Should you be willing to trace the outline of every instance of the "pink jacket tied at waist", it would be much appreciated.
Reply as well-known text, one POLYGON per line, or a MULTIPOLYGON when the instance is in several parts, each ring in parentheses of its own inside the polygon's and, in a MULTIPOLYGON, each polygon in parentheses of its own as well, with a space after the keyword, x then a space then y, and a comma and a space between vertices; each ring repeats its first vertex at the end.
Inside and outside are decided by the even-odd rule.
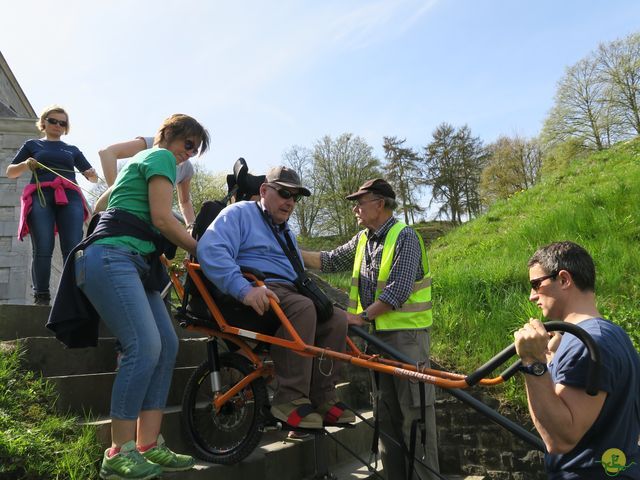
MULTIPOLYGON (((42 188, 46 187, 54 189, 54 196, 56 205, 68 205, 68 200, 65 189, 74 190, 78 192, 82 200, 84 213, 83 220, 86 221, 90 213, 83 195, 79 187, 67 180, 61 177, 57 177, 54 181, 42 182, 39 184, 42 188)), ((18 230, 18 239, 22 240, 29 232, 29 228, 26 219, 32 208, 33 198, 33 194, 37 189, 36 184, 29 183, 25 187, 21 196, 21 212, 18 230)), ((57 224, 54 231, 57 233, 57 224)))

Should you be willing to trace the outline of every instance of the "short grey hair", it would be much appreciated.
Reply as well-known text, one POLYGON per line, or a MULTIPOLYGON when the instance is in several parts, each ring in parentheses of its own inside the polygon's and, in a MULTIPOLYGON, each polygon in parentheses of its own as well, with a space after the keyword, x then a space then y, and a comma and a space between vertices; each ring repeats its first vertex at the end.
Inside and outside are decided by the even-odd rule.
POLYGON ((396 200, 390 197, 378 197, 384 199, 384 208, 389 210, 394 211, 398 208, 398 204, 396 200))

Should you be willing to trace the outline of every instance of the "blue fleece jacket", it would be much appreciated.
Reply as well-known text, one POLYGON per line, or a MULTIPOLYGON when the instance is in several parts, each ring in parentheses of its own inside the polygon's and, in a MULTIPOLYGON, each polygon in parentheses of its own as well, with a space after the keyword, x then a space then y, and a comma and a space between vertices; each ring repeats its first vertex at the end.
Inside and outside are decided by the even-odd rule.
MULTIPOLYGON (((273 234, 261 212, 255 202, 244 201, 230 205, 223 209, 198 242, 197 251, 198 260, 206 276, 223 292, 231 295, 241 302, 252 286, 241 274, 240 266, 261 270, 267 277, 266 282, 286 282, 293 283, 297 276, 295 271, 273 234)), ((286 245, 284 232, 288 232, 300 257, 295 237, 289 230, 287 222, 276 228, 286 245)))

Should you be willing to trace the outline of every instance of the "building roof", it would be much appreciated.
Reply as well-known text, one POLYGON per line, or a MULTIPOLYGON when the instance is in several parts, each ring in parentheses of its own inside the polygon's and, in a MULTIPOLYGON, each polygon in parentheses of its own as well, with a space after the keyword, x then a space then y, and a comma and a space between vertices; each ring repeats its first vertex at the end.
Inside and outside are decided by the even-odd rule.
POLYGON ((36 113, 14 75, 1 52, 0 53, 0 117, 37 118, 36 113))

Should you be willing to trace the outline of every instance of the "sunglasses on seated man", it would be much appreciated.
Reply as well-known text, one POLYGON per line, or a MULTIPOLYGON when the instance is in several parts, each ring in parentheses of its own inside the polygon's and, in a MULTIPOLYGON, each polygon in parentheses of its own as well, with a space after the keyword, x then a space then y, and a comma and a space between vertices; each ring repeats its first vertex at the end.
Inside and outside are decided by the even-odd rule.
POLYGON ((294 193, 289 190, 281 188, 280 188, 269 184, 265 185, 277 191, 279 196, 284 199, 289 200, 287 199, 293 198, 294 202, 299 202, 303 197, 303 195, 299 193, 294 193))

